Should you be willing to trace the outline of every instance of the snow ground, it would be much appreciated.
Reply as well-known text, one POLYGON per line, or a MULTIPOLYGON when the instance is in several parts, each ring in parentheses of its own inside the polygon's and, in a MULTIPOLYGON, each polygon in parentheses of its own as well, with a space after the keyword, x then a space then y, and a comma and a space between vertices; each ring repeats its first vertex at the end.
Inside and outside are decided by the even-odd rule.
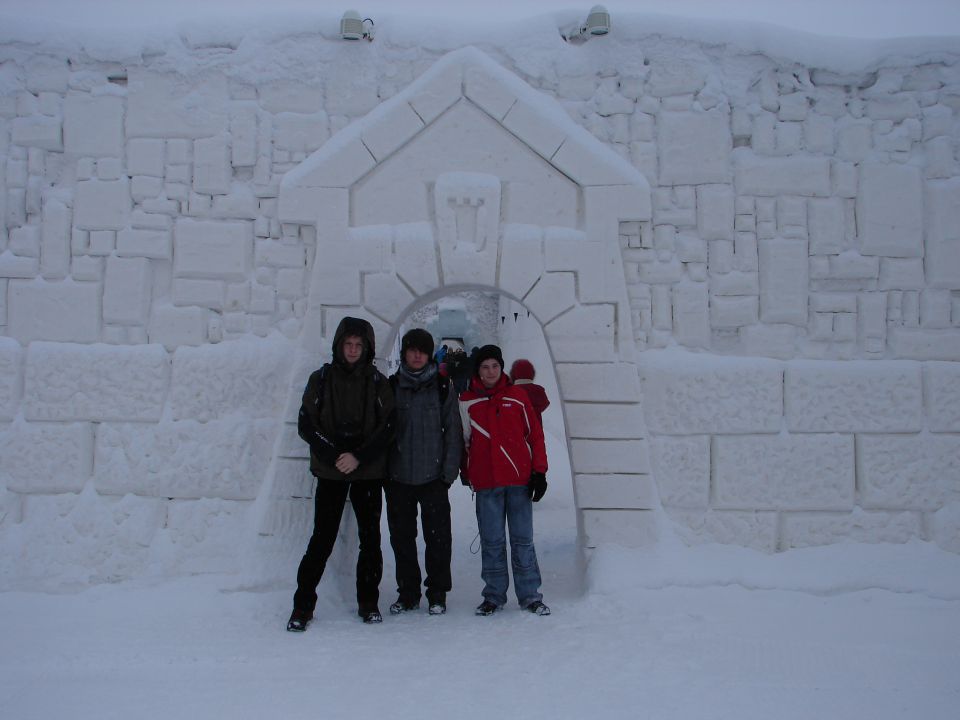
MULTIPOLYGON (((585 580, 578 573, 572 495, 556 433, 549 438, 553 483, 535 512, 536 535, 550 617, 533 617, 511 606, 490 618, 476 618, 471 611, 480 598, 479 557, 469 550, 476 529, 468 489, 454 486, 454 587, 445 617, 429 617, 424 610, 365 627, 355 615, 351 572, 329 572, 321 584, 316 619, 304 635, 284 632, 294 584, 255 592, 237 578, 210 575, 96 586, 71 594, 0 593, 0 716, 7 718, 233 718, 486 718, 515 715, 522 718, 778 718, 955 719, 960 697, 960 558, 922 543, 899 546, 838 545, 766 556, 747 549, 711 545, 685 549, 667 539, 654 552, 605 547, 594 555, 585 580)), ((385 563, 381 610, 393 600, 392 558, 384 535, 385 563)))

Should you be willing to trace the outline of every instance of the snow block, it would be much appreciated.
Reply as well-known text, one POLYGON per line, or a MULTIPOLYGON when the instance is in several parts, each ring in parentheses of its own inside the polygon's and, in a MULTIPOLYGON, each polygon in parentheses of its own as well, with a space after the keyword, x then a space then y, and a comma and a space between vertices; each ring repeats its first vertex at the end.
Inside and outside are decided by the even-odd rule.
POLYGON ((224 137, 212 137, 195 140, 194 145, 194 159, 193 190, 199 193, 210 195, 224 195, 230 192, 232 176, 232 167, 230 161, 230 149, 224 137))
POLYGON ((34 423, 16 422, 11 425, 8 431, 0 435, 0 477, 8 490, 23 493, 46 493, 79 492, 84 486, 93 471, 93 425, 89 423, 34 423))
POLYGON ((914 435, 857 435, 857 469, 860 503, 864 508, 898 510, 910 509, 923 510, 937 510, 948 500, 956 498, 960 492, 960 434, 943 435, 922 433, 914 435))
POLYGON ((390 320, 399 319, 399 314, 414 301, 415 297, 394 273, 378 273, 365 275, 363 284, 364 306, 382 318, 390 320))
POLYGON ((708 347, 710 338, 709 294, 706 283, 692 281, 685 278, 671 289, 672 311, 672 321, 677 341, 688 347, 708 347))
POLYGON ((691 112, 669 111, 661 112, 659 121, 660 179, 661 185, 693 185, 711 183, 725 183, 730 181, 730 156, 733 146, 728 114, 719 110, 706 112, 691 112))
POLYGON ((890 347, 895 357, 908 359, 929 360, 960 361, 960 335, 951 330, 924 329, 905 327, 891 327, 888 332, 890 347))
POLYGON ((313 152, 323 145, 329 137, 329 119, 326 113, 321 112, 313 114, 289 113, 281 113, 275 116, 273 128, 275 148, 292 152, 313 152))
POLYGON ((923 252, 923 210, 922 175, 919 168, 902 164, 881 165, 877 164, 864 164, 860 170, 860 183, 856 206, 856 216, 861 254, 894 257, 920 257, 923 252))
POLYGON ((924 394, 928 429, 934 432, 960 432, 960 363, 942 362, 930 362, 924 364, 923 372, 924 386, 924 394))
POLYGON ((363 130, 361 137, 362 141, 377 162, 381 162, 395 151, 408 142, 425 127, 424 123, 414 111, 409 104, 404 103, 385 108, 383 112, 377 116, 376 120, 363 130))
POLYGON ((786 426, 793 432, 917 432, 923 427, 923 401, 920 364, 900 361, 879 362, 871 361, 793 361, 786 364, 785 383, 786 426))
POLYGON ((84 345, 37 342, 31 344, 27 352, 23 410, 27 420, 157 421, 162 414, 169 380, 169 361, 167 353, 158 344, 122 347, 102 344, 84 345))
POLYGON ((844 236, 844 218, 843 201, 839 198, 820 198, 810 199, 808 207, 808 228, 811 255, 828 254, 838 254, 843 250, 844 236))
POLYGON ((463 69, 461 63, 445 63, 441 61, 432 66, 419 80, 416 88, 408 98, 410 105, 425 124, 430 124, 446 110, 462 98, 462 87, 463 69))
POLYGON ((700 238, 704 240, 733 240, 734 234, 734 195, 733 188, 728 185, 699 185, 697 189, 697 221, 700 238))
MULTIPOLYGON (((429 223, 411 223, 394 226, 394 266, 398 277, 416 293, 421 295, 436 288, 439 284, 432 227, 429 223)), ((503 252, 506 252, 506 237, 503 252)), ((511 288, 505 288, 508 292, 512 292, 511 288)))
POLYGON ((640 401, 640 386, 635 365, 628 363, 594 363, 588 364, 556 363, 555 368, 559 385, 564 401, 627 403, 636 403, 640 401))
POLYGON ((137 229, 125 228, 117 233, 116 242, 116 254, 120 257, 131 257, 169 260, 172 256, 172 245, 171 234, 170 230, 154 229, 137 229))
POLYGON ((708 433, 751 433, 778 432, 781 428, 783 401, 783 364, 769 359, 737 358, 672 351, 650 350, 641 355, 639 364, 647 426, 651 432, 672 435, 694 435, 708 433))
POLYGON ((159 178, 164 178, 164 150, 165 144, 162 139, 132 139, 127 144, 127 153, 126 162, 128 174, 132 176, 138 175, 159 178))
POLYGON ((765 323, 789 323, 806 326, 808 318, 809 267, 807 243, 801 240, 770 239, 759 241, 760 318, 765 323))
POLYGON ((13 419, 17 413, 21 397, 23 377, 22 373, 23 351, 19 343, 14 339, 0 336, 0 421, 13 419))
POLYGON ((781 549, 817 546, 847 542, 870 543, 903 543, 913 540, 923 540, 921 513, 914 512, 866 512, 856 508, 852 513, 784 513, 782 520, 781 549))
POLYGON ((710 481, 710 437, 705 435, 684 437, 658 436, 650 439, 652 462, 659 492, 659 497, 664 507, 673 507, 699 509, 706 509, 709 505, 710 481))
POLYGON ((289 342, 275 337, 265 340, 249 338, 213 345, 180 348, 174 353, 171 392, 171 404, 173 416, 175 420, 194 419, 203 422, 235 414, 248 418, 280 417, 286 398, 293 352, 289 342))
POLYGON ((523 99, 518 99, 503 119, 503 125, 522 141, 537 153, 547 160, 551 159, 567 137, 567 133, 550 119, 542 108, 523 99))
POLYGON ((311 499, 314 495, 315 479, 309 470, 309 462, 303 460, 281 459, 276 462, 275 467, 272 488, 270 492, 272 498, 284 498, 311 499))
POLYGON ((42 276, 47 279, 61 279, 66 277, 70 268, 71 253, 70 249, 71 239, 71 212, 65 204, 53 198, 48 198, 43 204, 43 214, 42 229, 40 241, 40 271, 42 276))
POLYGON ((200 345, 207 339, 207 320, 206 311, 200 308, 178 308, 170 306, 155 307, 152 312, 148 332, 149 342, 163 345, 166 349, 171 351, 180 346, 200 345))
POLYGON ((176 221, 174 232, 174 273, 175 277, 221 279, 231 281, 242 281, 247 279, 252 265, 253 245, 252 223, 246 222, 219 222, 197 221, 183 218, 176 221))
POLYGON ((960 289, 960 177, 944 181, 928 181, 925 195, 926 225, 925 265, 927 281, 931 287, 938 288, 960 289))
POLYGON ((649 454, 646 440, 614 440, 572 439, 570 443, 573 467, 576 473, 598 474, 645 474, 650 472, 649 454))
POLYGON ((498 75, 489 72, 489 68, 470 65, 464 68, 463 94, 486 112, 497 121, 502 121, 507 113, 517 100, 517 96, 512 88, 508 87, 498 75))
POLYGON ((124 135, 123 120, 123 98, 112 95, 95 95, 79 92, 68 92, 64 104, 63 137, 64 152, 77 156, 118 158, 122 155, 124 135))
POLYGON ((74 225, 78 228, 86 230, 120 230, 126 227, 129 221, 132 205, 128 179, 126 177, 113 181, 87 180, 77 183, 74 204, 74 225))
POLYGON ((616 356, 616 320, 615 305, 611 304, 578 305, 553 320, 544 329, 545 335, 549 340, 555 362, 578 362, 603 361, 616 356))
POLYGON ((715 436, 714 441, 714 507, 719 509, 762 510, 847 510, 853 507, 855 490, 853 437, 840 435, 791 435, 780 434, 765 436, 715 436))
POLYGON ((812 157, 792 157, 776 158, 758 157, 747 151, 739 150, 734 152, 735 160, 735 186, 738 194, 764 196, 790 195, 828 197, 832 194, 831 189, 830 160, 826 158, 812 157))
POLYGON ((80 494, 30 495, 23 499, 23 521, 16 561, 16 576, 33 587, 52 590, 62 586, 83 586, 131 578, 143 572, 150 554, 150 544, 166 517, 165 504, 159 500, 132 497, 114 498, 100 497, 90 485, 80 494))
POLYGON ((146 258, 131 258, 109 257, 107 261, 102 302, 104 322, 122 325, 145 325, 148 318, 152 292, 152 281, 150 263, 146 258))
POLYGON ((100 285, 96 283, 66 281, 53 283, 40 281, 10 280, 8 290, 8 314, 7 333, 24 344, 37 340, 47 340, 84 343, 95 342, 100 339, 100 285))
POLYGON ((538 226, 511 224, 504 225, 499 269, 499 287, 518 298, 524 298, 544 271, 542 232, 538 226))
POLYGON ((600 509, 586 509, 581 511, 584 546, 588 548, 593 548, 606 544, 614 544, 626 547, 650 547, 656 543, 658 533, 655 512, 646 510, 600 509))
POLYGON ((239 501, 205 498, 200 500, 173 500, 167 507, 167 519, 163 533, 170 544, 165 549, 163 562, 167 571, 174 574, 217 572, 239 572, 241 568, 241 554, 237 552, 250 528, 252 504, 248 501, 239 501))
POLYGON ((645 437, 644 422, 641 405, 637 404, 585 403, 566 402, 564 406, 568 433, 570 438, 601 439, 632 439, 645 437))
POLYGON ((750 512, 719 510, 713 510, 704 512, 669 507, 667 513, 672 522, 672 531, 688 545, 693 546, 708 543, 716 543, 741 546, 768 553, 776 552, 778 548, 777 512, 750 512))
POLYGON ((62 130, 62 124, 60 118, 35 115, 30 117, 19 117, 12 120, 10 124, 11 132, 11 141, 13 145, 32 147, 53 151, 61 151, 63 147, 62 130))
POLYGON ((939 547, 954 553, 960 553, 960 502, 953 501, 930 515, 930 523, 933 539, 939 547))
POLYGON ((545 327, 553 319, 577 304, 575 274, 571 272, 552 272, 543 274, 523 301, 540 323, 545 327))
POLYGON ((653 509, 657 507, 656 493, 652 477, 644 474, 577 474, 574 479, 578 507, 582 509, 653 509))
POLYGON ((128 70, 126 133, 129 138, 197 138, 210 137, 227 131, 229 119, 229 92, 227 74, 220 72, 195 74, 188 79, 173 73, 166 74, 131 65, 128 70))
POLYGON ((232 417, 203 423, 192 420, 165 421, 155 425, 133 424, 102 424, 97 433, 95 485, 102 494, 128 494, 174 498, 217 498, 237 500, 253 500, 258 493, 271 457, 276 422, 269 420, 249 421, 232 417))

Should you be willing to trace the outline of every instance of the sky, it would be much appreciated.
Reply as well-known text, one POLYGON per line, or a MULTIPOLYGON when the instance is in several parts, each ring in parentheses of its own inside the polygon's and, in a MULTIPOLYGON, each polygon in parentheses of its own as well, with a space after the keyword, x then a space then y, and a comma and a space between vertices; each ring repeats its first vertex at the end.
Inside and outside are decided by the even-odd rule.
MULTIPOLYGON (((498 19, 508 21, 534 15, 555 14, 563 18, 584 16, 591 6, 589 2, 577 3, 566 0, 485 0, 481 3, 461 0, 337 0, 130 0, 0 0, 0 14, 34 18, 39 21, 65 23, 78 28, 126 28, 148 25, 155 28, 164 24, 227 16, 234 20, 270 14, 310 12, 338 17, 344 10, 354 8, 366 16, 413 19, 418 17, 449 18, 454 22, 498 19)), ((805 0, 795 3, 776 0, 613 0, 606 4, 616 28, 617 18, 631 13, 658 14, 732 22, 749 21, 767 23, 819 34, 863 38, 960 35, 960 3, 955 0, 805 0)))

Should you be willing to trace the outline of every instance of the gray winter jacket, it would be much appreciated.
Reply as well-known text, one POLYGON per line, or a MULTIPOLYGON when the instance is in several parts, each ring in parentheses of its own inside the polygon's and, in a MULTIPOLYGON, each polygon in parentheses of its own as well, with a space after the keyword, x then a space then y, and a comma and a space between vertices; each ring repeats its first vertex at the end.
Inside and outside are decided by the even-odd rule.
POLYGON ((396 417, 395 440, 391 448, 389 460, 389 476, 394 481, 411 485, 422 485, 442 478, 449 485, 457 478, 462 451, 462 430, 456 390, 450 386, 442 403, 439 385, 444 380, 439 376, 437 366, 431 362, 417 375, 403 365, 390 379, 394 389, 396 417))

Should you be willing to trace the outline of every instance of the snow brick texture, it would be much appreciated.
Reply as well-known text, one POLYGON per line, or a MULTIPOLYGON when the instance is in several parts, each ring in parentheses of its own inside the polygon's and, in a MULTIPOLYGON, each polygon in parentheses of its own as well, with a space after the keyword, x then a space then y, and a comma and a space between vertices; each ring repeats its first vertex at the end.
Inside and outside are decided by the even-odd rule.
POLYGON ((288 535, 309 517, 310 480, 291 424, 305 373, 323 360, 339 316, 360 313, 374 322, 383 350, 408 311, 451 287, 496 288, 523 302, 545 327, 563 396, 584 543, 646 544, 655 538, 651 512, 662 505, 685 540, 737 543, 772 550, 848 539, 898 542, 921 537, 960 552, 960 64, 951 52, 878 61, 868 69, 824 69, 737 48, 663 36, 617 37, 529 53, 491 39, 497 61, 471 49, 445 53, 379 36, 374 47, 297 30, 279 42, 161 44, 140 55, 55 45, 5 44, 0 61, 0 524, 2 583, 125 578, 155 567, 236 570, 238 538, 252 532, 288 535), (256 498, 267 498, 267 514, 253 512, 256 498))

